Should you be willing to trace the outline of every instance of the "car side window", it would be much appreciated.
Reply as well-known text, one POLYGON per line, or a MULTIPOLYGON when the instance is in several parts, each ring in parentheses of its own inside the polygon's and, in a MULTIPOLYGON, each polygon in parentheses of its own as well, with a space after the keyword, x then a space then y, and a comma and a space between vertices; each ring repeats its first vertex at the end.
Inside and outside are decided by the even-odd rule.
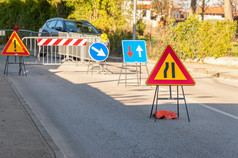
POLYGON ((68 31, 73 32, 77 32, 77 29, 74 23, 74 22, 67 21, 66 23, 66 27, 68 31))
POLYGON ((49 29, 50 22, 52 21, 48 21, 46 24, 46 25, 49 29))
POLYGON ((86 23, 85 23, 81 26, 83 26, 83 32, 86 33, 96 33, 90 25, 86 23))
POLYGON ((57 21, 55 20, 53 21, 51 21, 48 25, 49 28, 54 29, 55 29, 55 25, 57 21))
POLYGON ((61 30, 62 32, 63 29, 63 25, 62 21, 58 21, 55 27, 57 30, 61 30))

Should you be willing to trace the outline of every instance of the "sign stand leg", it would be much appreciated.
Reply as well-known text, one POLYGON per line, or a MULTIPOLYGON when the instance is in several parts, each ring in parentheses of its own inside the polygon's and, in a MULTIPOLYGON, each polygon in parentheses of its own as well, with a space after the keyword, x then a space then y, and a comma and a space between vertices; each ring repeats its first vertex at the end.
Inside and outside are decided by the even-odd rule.
POLYGON ((172 99, 172 94, 171 85, 169 85, 170 98, 168 99, 172 99))
MULTIPOLYGON (((158 86, 157 90, 156 94, 157 92, 156 97, 156 102, 155 113, 156 111, 157 113, 158 100, 159 100, 158 97, 159 90, 159 86, 158 86)), ((156 116, 156 113, 155 114, 155 123, 157 118, 156 116)))
POLYGON ((179 87, 177 85, 177 115, 179 118, 179 87))
POLYGON ((137 84, 139 85, 140 84, 139 81, 139 76, 138 72, 139 74, 138 70, 138 66, 136 62, 136 67, 137 79, 137 84))
POLYGON ((23 64, 23 68, 26 76, 27 76, 27 73, 24 62, 24 58, 22 57, 23 64))
POLYGON ((19 75, 23 75, 24 77, 24 74, 27 76, 26 70, 24 62, 24 60, 23 56, 19 56, 19 75))
POLYGON ((125 73, 125 88, 127 85, 127 64, 126 62, 125 73))
MULTIPOLYGON (((189 123, 190 121, 190 119, 187 105, 184 91, 183 86, 181 86, 183 97, 179 97, 179 86, 177 86, 177 98, 173 98, 172 93, 171 85, 169 85, 169 92, 170 92, 169 96, 170 94, 169 98, 159 98, 159 85, 156 85, 156 87, 155 91, 152 105, 150 114, 150 118, 152 117, 154 109, 154 105, 155 107, 155 115, 156 114, 158 106, 158 100, 177 100, 177 115, 179 118, 179 100, 184 100, 185 108, 186 108, 186 112, 188 120, 189 123)), ((157 118, 156 115, 155 116, 155 123, 157 118)))
POLYGON ((124 64, 123 62, 121 68, 121 69, 118 82, 117 85, 119 85, 122 72, 122 71, 124 64))
POLYGON ((120 72, 118 81, 117 85, 119 85, 121 80, 121 76, 124 68, 125 70, 124 69, 125 79, 125 87, 127 87, 128 74, 127 69, 130 65, 131 66, 136 69, 136 82, 135 82, 138 86, 141 85, 142 79, 142 66, 146 66, 147 73, 149 76, 149 73, 148 68, 146 62, 145 65, 142 65, 142 63, 136 63, 132 65, 129 64, 128 66, 127 63, 122 63, 121 69, 120 72))
POLYGON ((7 56, 5 65, 4 74, 5 75, 7 76, 8 74, 8 70, 9 60, 9 56, 7 56))
POLYGON ((142 79, 142 75, 141 66, 142 66, 140 62, 140 86, 141 84, 142 79))
POLYGON ((184 91, 183 86, 181 86, 183 95, 183 97, 185 105, 187 115, 188 119, 188 122, 190 122, 190 118, 189 115, 186 101, 184 91))
POLYGON ((156 86, 156 87, 155 91, 152 105, 151 110, 150 117, 151 119, 153 111, 155 100, 156 98, 157 100, 156 96, 157 94, 157 90, 159 86, 156 86))
POLYGON ((23 75, 22 66, 22 60, 20 55, 19 57, 19 75, 23 75))

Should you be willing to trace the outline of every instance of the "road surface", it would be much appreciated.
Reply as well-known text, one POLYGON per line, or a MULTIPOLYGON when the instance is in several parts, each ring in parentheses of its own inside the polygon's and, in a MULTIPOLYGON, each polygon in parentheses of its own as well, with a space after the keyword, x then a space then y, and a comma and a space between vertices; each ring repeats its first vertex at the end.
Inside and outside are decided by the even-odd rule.
MULTIPOLYGON (((86 74, 87 66, 83 65, 69 65, 55 66, 27 65, 28 77, 18 76, 18 69, 17 65, 10 65, 8 77, 11 82, 18 90, 54 141, 66 158, 136 158, 161 158, 165 157, 188 158, 193 157, 236 158, 238 154, 237 145, 238 147, 238 102, 237 91, 238 93, 237 81, 226 79, 214 79, 209 76, 191 72, 196 82, 196 86, 190 87, 185 87, 185 90, 191 122, 188 122, 186 113, 183 101, 180 101, 180 118, 175 120, 154 120, 149 118, 155 87, 151 86, 129 86, 125 87, 124 84, 117 85, 121 64, 117 63, 109 63, 108 68, 114 73, 107 75, 92 73, 86 74)), ((176 106, 174 101, 159 101, 159 109, 176 111, 176 106)), ((164 97, 169 96, 168 87, 164 86, 160 90, 159 96, 164 97)), ((4 64, 3 59, 1 63, 1 73, 3 72, 4 64)), ((131 74, 133 79, 136 75, 131 74)), ((128 72, 134 73, 132 69, 128 72)), ((148 67, 151 71, 152 66, 148 67)))

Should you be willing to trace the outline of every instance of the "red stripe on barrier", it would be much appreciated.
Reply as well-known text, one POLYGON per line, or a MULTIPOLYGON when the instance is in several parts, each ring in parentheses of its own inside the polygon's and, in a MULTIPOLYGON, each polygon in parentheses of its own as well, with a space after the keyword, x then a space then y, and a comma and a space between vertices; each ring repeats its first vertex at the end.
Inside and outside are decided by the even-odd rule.
POLYGON ((57 39, 53 44, 54 46, 59 44, 63 39, 57 39))
POLYGON ((48 39, 41 45, 48 45, 52 40, 53 39, 48 39))
POLYGON ((39 42, 43 39, 38 39, 38 43, 41 43, 39 42))
POLYGON ((69 39, 63 44, 64 46, 69 44, 73 39, 69 39))
POLYGON ((73 45, 77 45, 81 43, 82 39, 78 39, 73 45))
MULTIPOLYGON (((63 43, 61 44, 64 46, 66 46, 70 44, 74 39, 55 39, 49 38, 51 39, 38 38, 40 39, 37 39, 39 45, 40 42, 42 46, 45 46, 50 44, 51 45, 56 46, 60 44, 63 40, 67 40, 63 43)), ((86 46, 87 44, 87 40, 82 39, 78 39, 73 43, 70 45, 78 46, 80 45, 83 46, 81 45, 86 46)))

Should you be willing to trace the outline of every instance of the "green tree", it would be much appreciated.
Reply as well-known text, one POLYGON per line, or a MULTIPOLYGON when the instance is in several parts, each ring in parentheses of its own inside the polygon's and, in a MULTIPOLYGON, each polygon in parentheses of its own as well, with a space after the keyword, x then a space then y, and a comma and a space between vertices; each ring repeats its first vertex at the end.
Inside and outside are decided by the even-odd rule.
POLYGON ((65 0, 66 4, 67 7, 71 7, 72 11, 68 17, 69 18, 78 20, 81 19, 87 20, 94 24, 97 28, 104 30, 112 31, 116 31, 118 29, 126 28, 125 25, 127 23, 121 10, 122 0, 89 0, 91 1, 85 0, 65 0))
POLYGON ((47 19, 51 17, 56 15, 56 8, 50 5, 47 1, 48 0, 27 0, 23 1, 19 0, 8 0, 10 1, 5 1, 0 3, 0 9, 1 7, 0 14, 0 28, 5 29, 11 29, 15 26, 18 26, 23 29, 27 29, 31 30, 38 31, 40 27, 44 24, 47 19))

